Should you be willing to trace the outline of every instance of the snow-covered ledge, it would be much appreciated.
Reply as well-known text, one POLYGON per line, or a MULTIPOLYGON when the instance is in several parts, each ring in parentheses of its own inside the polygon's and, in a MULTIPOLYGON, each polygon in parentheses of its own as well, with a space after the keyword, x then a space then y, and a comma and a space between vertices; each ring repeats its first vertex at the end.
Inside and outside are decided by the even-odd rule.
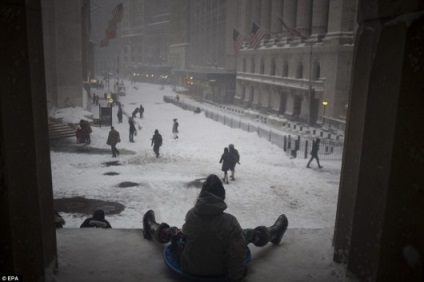
MULTIPOLYGON (((53 278, 55 282, 100 281, 106 282, 125 281, 182 281, 164 265, 162 254, 163 246, 143 238, 142 229, 79 229, 65 228, 57 230, 57 240, 59 267, 53 278)), ((252 261, 249 266, 249 273, 245 280, 249 282, 276 281, 357 281, 346 279, 344 266, 332 262, 333 251, 331 244, 333 233, 333 228, 315 229, 293 229, 288 228, 281 244, 276 245, 269 244, 262 248, 249 245, 252 255, 252 261)))

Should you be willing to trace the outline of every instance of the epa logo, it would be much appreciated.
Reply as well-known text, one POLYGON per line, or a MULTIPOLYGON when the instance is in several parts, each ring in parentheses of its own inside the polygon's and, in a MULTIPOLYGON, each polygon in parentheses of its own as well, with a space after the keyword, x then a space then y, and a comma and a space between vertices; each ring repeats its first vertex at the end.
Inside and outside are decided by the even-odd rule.
POLYGON ((8 275, 10 276, 1 276, 1 281, 24 281, 20 279, 20 276, 12 275, 8 275))

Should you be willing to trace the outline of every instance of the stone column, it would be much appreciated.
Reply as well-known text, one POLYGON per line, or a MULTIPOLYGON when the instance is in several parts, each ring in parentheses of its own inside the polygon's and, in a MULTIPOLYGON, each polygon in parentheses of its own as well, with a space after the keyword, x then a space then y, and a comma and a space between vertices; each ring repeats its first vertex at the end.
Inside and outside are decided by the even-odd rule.
POLYGON ((296 25, 297 29, 301 32, 307 35, 309 35, 311 31, 311 26, 312 6, 312 0, 298 0, 297 3, 297 8, 296 25))
POLYGON ((252 12, 252 1, 254 0, 245 0, 244 2, 245 10, 244 27, 244 28, 243 32, 247 35, 249 34, 251 29, 252 23, 252 17, 253 19, 252 12))
POLYGON ((424 9, 420 0, 414 0, 406 2, 383 2, 376 0, 361 0, 359 7, 359 28, 356 37, 351 95, 349 105, 348 119, 334 238, 335 260, 347 261, 349 270, 362 281, 422 281, 424 277, 423 259, 424 255, 424 218, 423 137, 424 103, 422 86, 424 54, 422 50, 424 39, 422 35, 424 23, 424 9))
MULTIPOLYGON (((284 13, 283 18, 284 22, 289 25, 295 27, 296 25, 296 14, 297 16, 296 9, 296 2, 294 1, 284 1, 284 5, 283 12, 284 13)), ((288 31, 284 28, 282 29, 283 36, 288 36, 290 35, 288 31)))
POLYGON ((24 281, 47 281, 57 264, 56 255, 56 232, 55 234, 52 184, 49 149, 47 109, 44 69, 42 24, 40 0, 10 0, 0 2, 0 18, 2 34, 7 39, 0 42, 1 57, 0 72, 0 162, 1 166, 0 181, 0 267, 2 275, 21 274, 24 281))
POLYGON ((264 30, 268 33, 270 32, 271 28, 271 20, 272 16, 271 9, 271 0, 262 0, 261 3, 261 19, 260 23, 259 23, 264 30))
POLYGON ((250 3, 252 3, 251 8, 251 16, 252 14, 251 21, 249 27, 249 32, 252 25, 252 21, 254 21, 258 24, 260 25, 261 23, 261 1, 254 0, 250 3))
POLYGON ((330 1, 328 9, 329 13, 328 32, 351 32, 354 28, 356 20, 355 17, 357 8, 357 0, 342 0, 338 1, 330 1))
POLYGON ((287 95, 287 102, 285 112, 285 114, 291 116, 293 115, 294 107, 295 98, 295 94, 288 91, 286 92, 290 94, 287 95))
POLYGON ((270 31, 272 34, 281 33, 282 29, 282 27, 278 17, 283 17, 283 2, 285 1, 277 0, 272 0, 271 7, 270 17, 272 17, 270 31))
POLYGON ((329 0, 322 0, 318 1, 313 1, 312 18, 312 30, 311 34, 323 34, 327 33, 328 23, 328 18, 329 0))

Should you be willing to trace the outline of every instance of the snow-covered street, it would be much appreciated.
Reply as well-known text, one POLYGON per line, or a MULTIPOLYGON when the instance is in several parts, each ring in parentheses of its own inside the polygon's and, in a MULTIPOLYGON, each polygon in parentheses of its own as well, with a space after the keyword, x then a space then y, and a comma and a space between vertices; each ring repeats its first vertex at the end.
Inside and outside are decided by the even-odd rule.
MULTIPOLYGON (((90 153, 88 148, 101 148, 111 151, 106 142, 110 126, 92 127, 91 142, 85 153, 51 152, 52 179, 55 199, 81 196, 87 198, 122 203, 126 208, 119 214, 106 216, 113 228, 142 228, 142 214, 149 209, 155 210, 157 220, 181 227, 185 214, 193 205, 200 190, 194 183, 210 174, 216 174, 222 178, 223 174, 219 160, 226 146, 233 144, 240 154, 240 164, 236 168, 236 180, 226 184, 228 211, 237 217, 242 227, 249 227, 272 224, 280 214, 285 213, 289 220, 289 228, 312 228, 333 227, 335 219, 341 160, 322 160, 323 169, 318 169, 314 162, 311 169, 306 168, 307 160, 302 158, 294 159, 288 158, 282 149, 259 137, 254 133, 231 128, 207 118, 202 114, 195 114, 191 111, 185 111, 173 104, 163 102, 163 96, 176 95, 168 86, 163 89, 158 85, 126 82, 127 95, 119 98, 125 114, 131 115, 132 111, 141 104, 145 107, 144 118, 140 119, 138 114, 135 120, 142 127, 135 138, 135 143, 130 143, 128 135, 129 129, 127 117, 124 115, 123 123, 117 123, 117 107, 113 107, 113 125, 120 134, 122 142, 117 145, 122 154, 117 158, 112 158, 111 153, 105 154, 90 153), (163 135, 163 144, 160 157, 156 158, 151 146, 151 139, 156 128, 163 135), (174 117, 179 121, 179 139, 173 139, 172 128, 174 117), (134 187, 120 188, 119 184, 126 181, 137 183, 134 187), (103 163, 119 160, 119 165, 106 167, 103 163), (115 175, 104 175, 109 172, 118 173, 115 175)), ((61 213, 66 221, 65 228, 78 228, 87 215, 61 213)), ((64 122, 73 122, 76 116, 79 121, 78 109, 74 109, 72 114, 64 115, 64 122)), ((98 95, 103 96, 100 90, 93 90, 98 95)), ((182 95, 180 100, 188 99, 182 95)), ((98 110, 93 105, 93 112, 98 110)))

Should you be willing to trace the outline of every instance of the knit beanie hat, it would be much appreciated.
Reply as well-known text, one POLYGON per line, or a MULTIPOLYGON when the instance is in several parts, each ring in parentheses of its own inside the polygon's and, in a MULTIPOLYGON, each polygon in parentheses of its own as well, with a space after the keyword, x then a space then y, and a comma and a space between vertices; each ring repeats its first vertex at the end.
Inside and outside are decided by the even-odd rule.
POLYGON ((225 200, 225 190, 223 185, 221 181, 217 175, 212 174, 207 177, 205 182, 204 182, 202 187, 202 191, 207 191, 215 195, 224 200, 225 200))

